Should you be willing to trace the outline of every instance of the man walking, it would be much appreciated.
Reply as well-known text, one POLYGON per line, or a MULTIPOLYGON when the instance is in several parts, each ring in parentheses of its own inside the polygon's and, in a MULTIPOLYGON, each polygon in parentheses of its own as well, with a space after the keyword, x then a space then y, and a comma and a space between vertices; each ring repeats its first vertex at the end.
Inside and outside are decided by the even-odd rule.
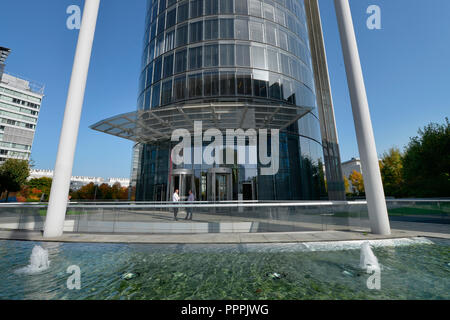
MULTIPOLYGON (((180 190, 176 189, 173 195, 173 201, 176 205, 180 200, 179 193, 179 191, 180 190)), ((177 221, 178 208, 176 207, 174 207, 174 220, 177 221)))
MULTIPOLYGON (((185 218, 185 220, 192 220, 193 207, 187 207, 187 214, 185 218)), ((189 196, 187 201, 191 204, 195 201, 195 197, 192 191, 193 190, 189 190, 189 196)))

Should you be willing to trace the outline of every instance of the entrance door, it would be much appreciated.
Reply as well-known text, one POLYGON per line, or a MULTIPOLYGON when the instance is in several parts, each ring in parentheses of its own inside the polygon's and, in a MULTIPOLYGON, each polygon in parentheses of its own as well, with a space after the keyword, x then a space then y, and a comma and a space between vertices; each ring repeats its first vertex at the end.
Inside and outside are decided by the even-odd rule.
POLYGON ((180 201, 187 201, 189 194, 189 190, 192 190, 195 195, 196 193, 195 188, 194 177, 194 173, 192 170, 184 169, 178 169, 174 170, 170 179, 170 195, 168 195, 168 200, 172 202, 172 197, 175 190, 179 190, 180 201))
POLYGON ((253 200, 253 191, 252 184, 250 183, 245 183, 241 186, 243 186, 243 200, 253 200))
POLYGON ((208 170, 207 181, 207 185, 208 201, 227 201, 232 200, 232 170, 228 168, 213 168, 208 170))

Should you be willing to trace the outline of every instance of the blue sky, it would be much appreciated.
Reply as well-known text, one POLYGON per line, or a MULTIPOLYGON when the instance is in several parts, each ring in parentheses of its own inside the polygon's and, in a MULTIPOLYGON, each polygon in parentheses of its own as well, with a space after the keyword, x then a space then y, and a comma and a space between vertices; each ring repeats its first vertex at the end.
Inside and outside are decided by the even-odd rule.
MULTIPOLYGON (((421 1, 417 0, 350 0, 366 85, 378 151, 379 155, 392 146, 403 147, 419 128, 432 121, 442 123, 450 110, 448 94, 450 90, 450 0, 421 1), (372 4, 380 5, 382 16, 382 30, 369 30, 366 26, 367 15, 365 10, 372 4)), ((103 0, 101 6, 79 135, 73 174, 109 177, 128 177, 130 171, 132 142, 90 130, 89 126, 103 119, 117 114, 135 110, 144 28, 145 0, 103 0)), ((82 0, 2 0, 0 15, 0 46, 10 47, 13 51, 7 61, 7 71, 44 84, 46 89, 36 134, 32 155, 36 168, 52 169, 54 165, 78 32, 66 29, 66 8, 71 4, 84 5, 82 0)), ((320 0, 321 10, 342 159, 347 160, 358 155, 351 109, 334 8, 332 0, 320 0)))

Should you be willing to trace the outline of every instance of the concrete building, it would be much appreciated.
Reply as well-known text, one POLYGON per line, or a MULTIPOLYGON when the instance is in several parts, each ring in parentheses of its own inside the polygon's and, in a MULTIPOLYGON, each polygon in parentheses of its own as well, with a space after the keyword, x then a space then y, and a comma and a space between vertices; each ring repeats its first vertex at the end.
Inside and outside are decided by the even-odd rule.
MULTIPOLYGON (((168 200, 175 189, 180 189, 182 199, 186 197, 189 189, 194 190, 200 200, 216 201, 227 200, 305 200, 324 199, 345 200, 345 194, 324 45, 317 1, 297 0, 262 2, 258 0, 187 1, 161 0, 148 0, 139 94, 137 111, 110 118, 93 125, 92 129, 135 141, 132 175, 137 187, 136 200, 168 200), (276 174, 268 175, 261 174, 264 167, 261 162, 252 164, 232 163, 213 165, 202 163, 177 165, 173 163, 170 154, 177 143, 171 142, 171 134, 178 129, 194 132, 195 121, 202 121, 202 133, 213 128, 224 131, 231 129, 279 130, 279 169, 276 174), (329 193, 325 189, 325 174, 329 193)), ((235 151, 239 148, 236 141, 231 148, 235 151)), ((248 142, 246 147, 247 154, 251 151, 248 142)), ((202 153, 208 146, 203 143, 202 153)))
POLYGON ((18 159, 29 160, 31 154, 33 141, 44 92, 44 86, 4 72, 5 61, 11 50, 0 46, 0 164, 9 158, 18 159))
MULTIPOLYGON (((100 185, 105 183, 111 186, 118 183, 123 187, 130 187, 130 178, 106 178, 98 177, 76 176, 72 176, 71 179, 70 188, 73 190, 77 190, 84 186, 88 184, 93 183, 97 185, 100 185)), ((54 174, 54 170, 49 170, 31 169, 29 179, 40 178, 45 177, 53 179, 54 174)))

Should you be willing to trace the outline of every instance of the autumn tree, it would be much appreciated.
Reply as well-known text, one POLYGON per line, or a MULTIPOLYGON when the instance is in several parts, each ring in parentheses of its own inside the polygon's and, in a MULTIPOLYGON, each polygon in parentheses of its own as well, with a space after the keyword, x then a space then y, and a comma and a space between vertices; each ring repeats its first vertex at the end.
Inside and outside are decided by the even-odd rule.
POLYGON ((353 193, 360 195, 364 194, 365 193, 363 176, 362 175, 361 173, 355 170, 349 175, 349 179, 352 185, 353 189, 353 193))
POLYGON ((401 152, 398 148, 392 148, 388 150, 390 151, 384 153, 380 162, 380 168, 384 189, 386 196, 391 196, 402 197, 404 188, 403 171, 403 160, 401 152))

